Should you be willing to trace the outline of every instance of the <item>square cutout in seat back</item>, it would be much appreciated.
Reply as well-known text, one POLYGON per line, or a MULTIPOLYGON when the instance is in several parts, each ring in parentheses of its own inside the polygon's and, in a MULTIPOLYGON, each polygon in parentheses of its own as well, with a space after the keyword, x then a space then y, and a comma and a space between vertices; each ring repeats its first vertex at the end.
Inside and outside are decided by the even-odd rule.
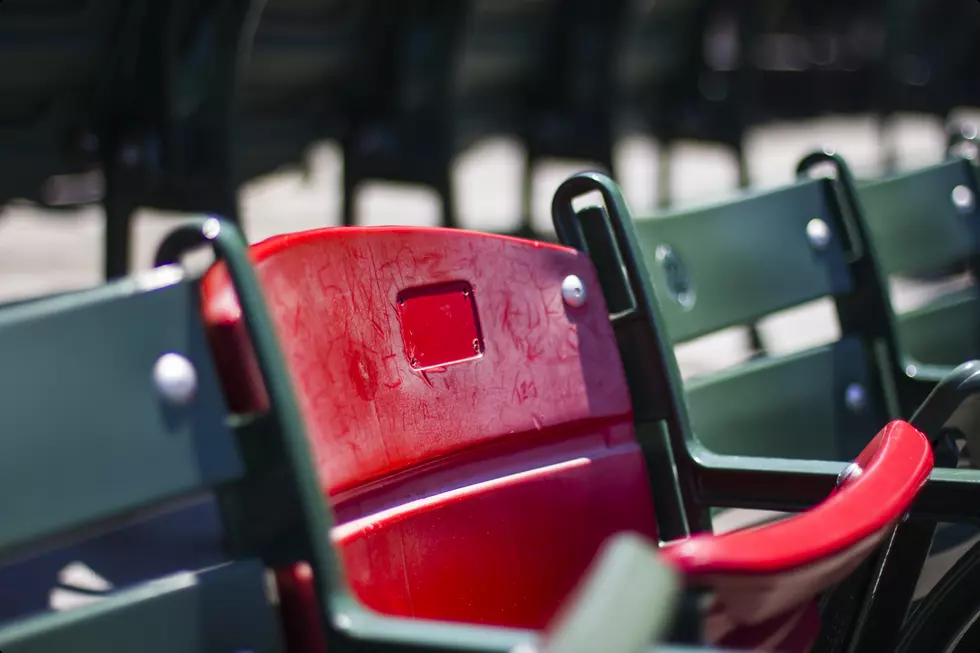
POLYGON ((405 351, 412 368, 420 370, 447 366, 479 358, 483 354, 484 345, 472 289, 469 283, 461 281, 406 289, 399 293, 397 299, 405 351))

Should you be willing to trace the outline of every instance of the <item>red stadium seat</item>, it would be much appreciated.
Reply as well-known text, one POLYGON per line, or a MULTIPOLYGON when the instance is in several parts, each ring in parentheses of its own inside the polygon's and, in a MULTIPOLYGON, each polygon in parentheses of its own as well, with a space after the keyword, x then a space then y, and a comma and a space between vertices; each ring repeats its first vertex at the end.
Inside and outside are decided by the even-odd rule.
MULTIPOLYGON (((386 614, 530 628, 544 628, 608 536, 628 530, 657 541, 651 486, 634 428, 632 404, 607 309, 593 267, 585 255, 565 247, 459 230, 406 228, 332 228, 275 237, 250 248, 298 393, 323 487, 338 517, 332 538, 340 546, 353 592, 369 607, 386 614), (575 294, 575 279, 586 293, 575 294)), ((804 652, 820 626, 813 599, 863 559, 903 514, 932 467, 927 439, 903 422, 889 424, 855 463, 863 472, 815 509, 772 525, 721 536, 705 534, 665 545, 662 553, 694 583, 711 587, 715 598, 706 620, 708 641, 804 652)), ((267 402, 225 269, 217 265, 204 279, 204 310, 230 403, 236 411, 260 411, 267 402)), ((295 634, 316 618, 308 575, 300 568, 280 573, 280 592, 295 634)), ((321 645, 303 635, 308 651, 321 645)))

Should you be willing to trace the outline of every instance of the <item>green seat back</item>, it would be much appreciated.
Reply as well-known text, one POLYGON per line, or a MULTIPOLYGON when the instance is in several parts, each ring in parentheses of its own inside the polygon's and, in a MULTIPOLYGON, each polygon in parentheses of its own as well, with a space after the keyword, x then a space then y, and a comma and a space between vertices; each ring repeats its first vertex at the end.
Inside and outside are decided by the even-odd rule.
MULTIPOLYGON (((864 183, 859 186, 859 196, 865 220, 883 272, 891 276, 945 268, 969 261, 980 253, 980 212, 977 205, 977 182, 972 166, 966 159, 958 159, 888 178, 864 183)), ((916 362, 932 365, 954 366, 980 356, 980 311, 975 290, 970 289, 939 297, 898 317, 899 340, 902 350, 916 362)))
MULTIPOLYGON (((236 433, 230 428, 199 313, 197 285, 172 266, 99 288, 15 305, 0 311, 0 391, 5 403, 0 415, 0 507, 0 560, 9 561, 152 514, 175 500, 249 481, 236 433), (193 367, 196 389, 189 401, 178 400, 154 380, 159 359, 174 354, 193 367)), ((65 613, 43 614, 0 626, 0 649, 15 651, 95 650, 188 651, 280 650, 278 617, 265 593, 265 564, 254 556, 232 556, 227 564, 204 573, 182 575, 117 593, 107 600, 65 613)))
MULTIPOLYGON (((789 187, 741 197, 731 202, 634 221, 634 227, 669 338, 676 345, 825 297, 836 298, 838 306, 856 291, 848 243, 853 236, 843 217, 831 180, 806 180, 789 187), (815 246, 807 232, 813 219, 820 219, 830 236, 822 247, 815 246)), ((886 420, 888 412, 871 349, 871 335, 845 326, 842 319, 842 338, 835 343, 784 356, 769 356, 687 381, 684 390, 694 434, 707 449, 718 454, 815 460, 848 460, 864 446, 886 420)))

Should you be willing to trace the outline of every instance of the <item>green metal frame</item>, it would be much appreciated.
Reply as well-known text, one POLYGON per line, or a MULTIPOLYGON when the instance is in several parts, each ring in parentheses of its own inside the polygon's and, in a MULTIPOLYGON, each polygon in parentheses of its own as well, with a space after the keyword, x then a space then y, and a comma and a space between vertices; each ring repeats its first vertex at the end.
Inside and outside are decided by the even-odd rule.
MULTIPOLYGON (((672 346, 663 335, 669 332, 637 232, 619 187, 603 173, 587 172, 571 177, 557 190, 552 209, 560 241, 590 255, 598 270, 627 373, 640 437, 647 451, 658 509, 668 509, 657 517, 669 525, 689 527, 703 522, 704 510, 714 505, 782 511, 798 511, 815 505, 832 491, 844 463, 839 461, 731 455, 710 450, 695 436, 672 346), (601 193, 605 210, 573 210, 571 200, 593 192, 601 193), (670 485, 676 480, 679 491, 670 485)), ((914 504, 912 516, 933 521, 955 522, 977 519, 980 507, 980 472, 962 469, 936 469, 914 504)), ((850 315, 840 315, 842 321, 865 319, 862 311, 871 309, 888 317, 888 302, 879 285, 877 293, 867 290, 850 315)), ((820 162, 834 162, 846 174, 846 164, 828 154, 808 156, 799 166, 802 173, 820 162)), ((853 187, 836 184, 843 207, 852 206, 853 187)), ((877 342, 873 350, 887 358, 898 354, 877 342)), ((944 437, 942 430, 929 433, 937 442, 944 437)), ((874 327, 884 331, 889 327, 886 320, 874 327)), ((863 229, 860 222, 848 220, 852 227, 863 229)), ((874 273, 874 266, 867 264, 865 274, 874 273)), ((676 536, 666 531, 665 540, 676 536)), ((857 287, 868 288, 858 279, 857 287)))
MULTIPOLYGON (((961 265, 976 277, 980 267, 980 213, 977 206, 980 191, 973 166, 967 159, 957 158, 936 165, 883 179, 860 183, 857 188, 862 212, 883 271, 887 275, 903 275, 961 265)), ((980 308, 975 287, 946 294, 896 318, 899 345, 906 373, 925 382, 938 382, 960 363, 980 357, 980 308)), ((917 406, 913 403, 903 407, 903 414, 911 414, 917 406)))
MULTIPOLYGON (((656 305, 671 346, 825 297, 835 300, 842 332, 838 342, 785 356, 767 356, 680 384, 675 369, 670 376, 683 395, 677 402, 683 432, 692 434, 687 445, 733 461, 746 458, 846 461, 854 457, 888 419, 898 414, 891 382, 889 308, 874 299, 881 293, 872 255, 861 247, 863 235, 831 179, 805 180, 789 187, 745 196, 728 203, 631 221, 630 225, 636 249, 626 255, 641 259, 645 269, 640 272, 656 305), (823 226, 827 240, 814 247, 807 234, 815 218, 823 226), (863 392, 863 405, 849 405, 847 398, 853 387, 863 392)), ((615 258, 613 240, 594 234, 587 247, 603 278, 610 280, 622 265, 615 258)), ((604 223, 601 209, 596 213, 581 212, 580 223, 604 223)), ((569 240, 567 225, 561 238, 581 248, 582 240, 569 240)), ((617 290, 605 287, 607 295, 616 296, 617 290)))
MULTIPOLYGON (((602 173, 582 173, 566 181, 557 191, 552 210, 560 240, 588 254, 596 264, 603 290, 610 299, 610 318, 617 334, 640 427, 654 421, 667 427, 666 441, 654 441, 661 450, 654 452, 651 473, 659 488, 657 463, 675 465, 682 498, 672 514, 684 514, 689 525, 708 526, 703 520, 707 507, 724 506, 796 511, 815 505, 834 489, 842 462, 720 453, 707 448, 694 433, 674 353, 668 339, 670 320, 662 313, 665 302, 685 303, 683 293, 696 292, 678 266, 667 266, 673 293, 656 294, 657 283, 668 283, 649 274, 640 239, 618 186, 602 173), (573 210, 572 199, 597 191, 602 195, 604 209, 573 210)), ((928 556, 937 521, 975 521, 980 515, 980 472, 956 469, 956 448, 947 434, 965 419, 975 419, 980 386, 979 361, 959 366, 937 386, 912 418, 912 423, 931 437, 937 466, 908 515, 912 518, 898 527, 887 545, 830 594, 825 617, 829 622, 822 635, 821 650, 892 650, 912 597, 919 571, 928 556)), ((832 184, 841 206, 837 237, 848 236, 843 252, 853 272, 853 289, 864 288, 847 302, 836 295, 842 332, 864 320, 877 359, 893 366, 897 356, 887 340, 891 319, 887 296, 882 288, 854 192, 850 177, 845 162, 822 152, 805 158, 797 169, 802 176, 818 162, 833 162, 839 179, 832 184)), ((688 324, 688 336, 698 335, 697 328, 688 324)), ((685 323, 677 316, 674 329, 685 323)), ((702 255, 711 256, 711 246, 702 255)))

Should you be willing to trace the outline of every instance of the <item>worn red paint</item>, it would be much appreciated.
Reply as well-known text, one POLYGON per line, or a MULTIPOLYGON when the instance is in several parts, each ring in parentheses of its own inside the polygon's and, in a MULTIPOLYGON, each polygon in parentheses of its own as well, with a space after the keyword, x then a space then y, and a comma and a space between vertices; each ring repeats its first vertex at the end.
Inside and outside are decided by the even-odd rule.
POLYGON ((482 355, 484 348, 477 308, 470 285, 466 281, 453 283, 421 286, 400 291, 397 299, 400 315, 399 323, 406 356, 412 369, 437 370, 441 367, 472 360, 482 355))
MULTIPOLYGON (((332 536, 341 550, 352 589, 370 607, 389 614, 538 628, 545 624, 607 536, 623 529, 657 537, 647 473, 635 436, 630 399, 619 354, 593 268, 583 255, 562 247, 456 230, 386 228, 378 229, 327 229, 272 238, 251 250, 297 388, 322 484, 339 519, 332 536), (591 291, 585 308, 565 308, 559 291, 567 274, 577 274, 591 291), (460 290, 448 304, 437 297, 416 317, 405 314, 403 298, 441 288, 460 290), (482 351, 472 357, 462 348, 474 328, 482 351), (463 287, 468 289, 474 303, 461 302, 463 287), (406 322, 415 334, 405 338, 406 322)), ((663 555, 696 582, 715 590, 707 621, 709 639, 734 646, 799 653, 809 649, 820 625, 813 597, 847 573, 885 536, 925 481, 933 462, 927 440, 908 424, 896 422, 887 426, 857 460, 865 472, 812 511, 767 527, 720 536, 700 535, 664 547, 663 555)), ((204 279, 204 310, 230 403, 236 410, 261 410, 267 400, 223 267, 216 267, 204 279)), ((318 652, 322 643, 309 571, 301 567, 277 572, 292 649, 318 652)))
MULTIPOLYGON (((391 614, 537 628, 544 626, 607 535, 626 529, 657 537, 644 463, 634 435, 631 403, 608 316, 594 271, 586 256, 567 248, 456 230, 379 228, 371 229, 328 229, 277 237, 250 248, 298 391, 325 494, 329 495, 340 523, 334 535, 343 555, 352 589, 369 607, 391 614), (576 273, 594 291, 585 307, 566 310, 560 291, 563 278, 576 273)), ((230 397, 238 410, 262 409, 265 398, 223 269, 217 267, 206 277, 204 307, 230 397)))

